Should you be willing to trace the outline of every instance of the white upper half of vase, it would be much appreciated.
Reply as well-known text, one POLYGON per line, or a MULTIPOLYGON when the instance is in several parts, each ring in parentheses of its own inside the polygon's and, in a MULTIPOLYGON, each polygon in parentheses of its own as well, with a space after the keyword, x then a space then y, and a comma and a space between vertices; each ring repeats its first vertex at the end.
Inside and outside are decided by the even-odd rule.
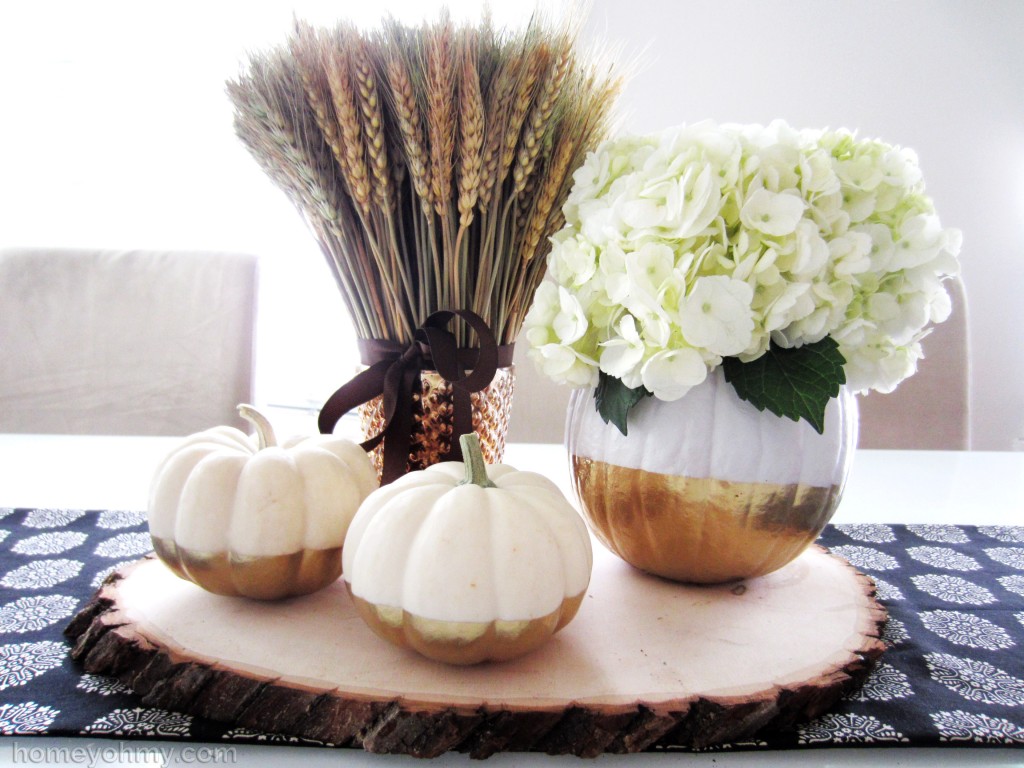
POLYGON ((719 367, 678 401, 667 402, 645 397, 628 414, 628 436, 623 436, 615 425, 604 422, 596 410, 592 390, 575 390, 571 400, 565 438, 570 454, 618 466, 677 476, 744 482, 790 484, 798 483, 819 487, 843 484, 857 436, 857 410, 854 396, 845 390, 827 404, 824 434, 819 434, 806 420, 795 421, 761 410, 739 398, 719 367))

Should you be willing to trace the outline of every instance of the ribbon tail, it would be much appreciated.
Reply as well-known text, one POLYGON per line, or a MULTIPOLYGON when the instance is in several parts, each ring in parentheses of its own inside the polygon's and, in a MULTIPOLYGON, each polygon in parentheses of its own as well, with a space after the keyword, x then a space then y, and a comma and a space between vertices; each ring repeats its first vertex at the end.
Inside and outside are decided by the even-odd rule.
POLYGON ((400 370, 401 376, 397 382, 396 403, 397 407, 393 410, 383 435, 384 443, 381 484, 388 484, 401 477, 407 472, 413 423, 412 404, 414 396, 420 393, 420 372, 417 366, 400 370))
POLYGON ((484 320, 470 310, 446 310, 433 314, 418 332, 429 346, 436 369, 451 385, 453 405, 452 428, 448 458, 452 460, 463 460, 460 437, 473 431, 471 392, 482 389, 490 383, 496 371, 497 349, 495 338, 484 320), (481 346, 476 360, 472 363, 473 372, 467 377, 465 368, 460 361, 455 337, 443 327, 455 316, 460 317, 476 331, 481 346))
POLYGON ((360 373, 333 393, 321 408, 318 418, 318 429, 321 434, 332 434, 340 418, 353 409, 381 394, 386 373, 390 365, 388 361, 380 361, 360 373))

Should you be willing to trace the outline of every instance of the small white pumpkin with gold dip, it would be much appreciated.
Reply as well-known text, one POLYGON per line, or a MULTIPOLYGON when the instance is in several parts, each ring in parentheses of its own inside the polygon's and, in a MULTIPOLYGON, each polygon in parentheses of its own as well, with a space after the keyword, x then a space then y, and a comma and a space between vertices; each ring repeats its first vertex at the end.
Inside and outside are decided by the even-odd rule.
POLYGON ((460 438, 465 462, 445 462, 408 474, 371 494, 360 508, 349 530, 343 553, 345 581, 360 614, 374 632, 394 644, 412 649, 434 660, 455 664, 505 660, 536 650, 575 616, 589 584, 592 566, 592 550, 588 531, 581 517, 549 478, 501 464, 485 466, 475 433, 460 438))
POLYGON ((149 527, 156 554, 178 575, 213 593, 269 600, 307 594, 335 582, 341 573, 343 544, 351 521, 362 501, 378 486, 376 474, 366 453, 355 442, 330 435, 291 438, 278 446, 270 423, 251 406, 239 405, 239 413, 256 426, 253 438, 234 428, 221 426, 188 436, 158 466, 151 485, 148 511, 149 527))

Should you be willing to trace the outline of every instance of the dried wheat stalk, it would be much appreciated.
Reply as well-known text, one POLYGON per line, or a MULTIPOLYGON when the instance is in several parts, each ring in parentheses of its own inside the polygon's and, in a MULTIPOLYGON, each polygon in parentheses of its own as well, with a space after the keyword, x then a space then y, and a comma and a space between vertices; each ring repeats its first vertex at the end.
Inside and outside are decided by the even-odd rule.
POLYGON ((535 17, 524 30, 497 30, 489 24, 459 26, 444 14, 437 21, 410 28, 388 18, 377 32, 363 33, 347 22, 322 30, 299 21, 286 45, 252 57, 246 70, 227 87, 235 108, 235 130, 264 170, 305 216, 329 263, 360 336, 406 342, 428 314, 439 309, 469 308, 484 317, 502 343, 512 343, 544 270, 544 245, 561 224, 561 207, 570 189, 572 173, 607 131, 610 108, 621 84, 617 75, 587 62, 573 49, 574 28, 535 17))

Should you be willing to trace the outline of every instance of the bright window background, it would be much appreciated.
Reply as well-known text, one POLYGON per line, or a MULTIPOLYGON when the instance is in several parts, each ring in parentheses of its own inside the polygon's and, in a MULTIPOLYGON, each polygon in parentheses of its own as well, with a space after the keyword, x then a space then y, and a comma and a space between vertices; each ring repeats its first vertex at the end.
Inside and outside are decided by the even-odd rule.
MULTIPOLYGON (((313 409, 350 376, 356 364, 354 334, 331 275, 311 234, 287 198, 268 180, 234 134, 225 81, 239 72, 249 51, 262 50, 286 41, 294 15, 323 26, 345 17, 363 26, 375 26, 385 12, 411 24, 435 16, 442 4, 436 0, 400 0, 382 5, 364 0, 271 2, 41 2, 0 4, 0 88, 4 101, 0 128, 0 244, 80 247, 204 249, 253 252, 261 258, 261 285, 256 378, 258 403, 313 409)), ((498 24, 517 24, 525 18, 522 3, 500 0, 491 3, 492 15, 498 24)), ((479 18, 481 3, 455 0, 446 3, 454 18, 479 18)))

